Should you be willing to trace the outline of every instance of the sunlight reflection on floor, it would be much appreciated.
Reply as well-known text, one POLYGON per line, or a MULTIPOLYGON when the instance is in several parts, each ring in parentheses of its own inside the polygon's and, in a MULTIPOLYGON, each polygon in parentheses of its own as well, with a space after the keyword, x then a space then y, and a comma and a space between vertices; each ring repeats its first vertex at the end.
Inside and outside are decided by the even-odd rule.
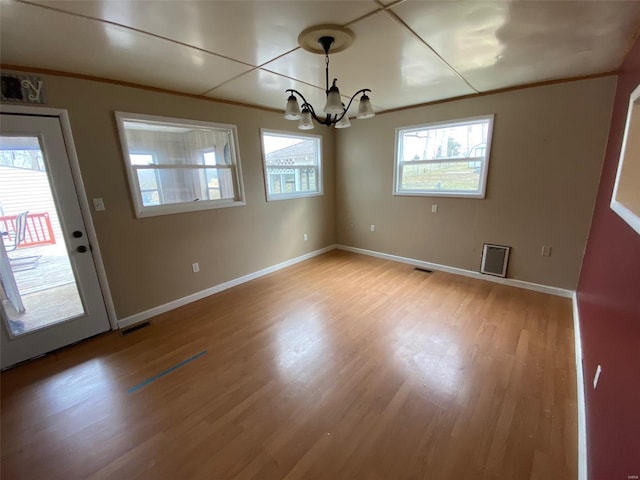
POLYGON ((432 392, 447 396, 455 396, 464 377, 464 362, 459 353, 462 349, 456 336, 446 331, 440 331, 432 329, 417 329, 412 325, 407 325, 400 323, 394 328, 393 358, 402 369, 416 381, 421 383, 432 392))
POLYGON ((276 332, 277 357, 277 367, 282 377, 288 382, 306 382, 317 378, 317 370, 326 366, 326 362, 332 362, 332 352, 331 343, 327 337, 322 313, 315 311, 313 307, 304 311, 296 312, 288 316, 278 324, 276 332))

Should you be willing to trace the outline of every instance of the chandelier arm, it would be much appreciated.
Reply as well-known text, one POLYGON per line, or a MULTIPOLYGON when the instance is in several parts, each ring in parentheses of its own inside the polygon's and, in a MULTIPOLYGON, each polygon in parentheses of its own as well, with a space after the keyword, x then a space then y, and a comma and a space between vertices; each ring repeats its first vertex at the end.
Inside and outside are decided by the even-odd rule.
POLYGON ((303 108, 306 107, 308 108, 311 115, 314 120, 320 124, 327 126, 331 126, 333 122, 331 120, 331 115, 327 114, 327 115, 324 120, 317 116, 317 115, 313 106, 309 103, 305 101, 302 106, 303 108))
POLYGON ((327 126, 331 126, 336 121, 331 119, 331 115, 327 114, 324 120, 317 116, 313 107, 311 104, 307 104, 308 107, 310 111, 310 113, 313 119, 314 119, 320 124, 327 126))
POLYGON ((307 107, 313 119, 320 124, 327 126, 333 125, 341 120, 347 113, 355 97, 362 93, 365 94, 372 91, 366 87, 365 89, 361 89, 355 92, 350 99, 348 104, 341 115, 334 115, 333 117, 329 114, 323 119, 317 116, 312 104, 308 102, 304 96, 298 91, 294 89, 288 89, 284 92, 298 95, 302 101, 301 108, 307 107))
POLYGON ((295 94, 299 96, 302 100, 301 108, 307 107, 309 110, 309 112, 314 120, 319 123, 326 126, 330 126, 336 122, 334 118, 333 122, 328 114, 324 120, 318 117, 312 104, 308 102, 304 96, 301 93, 294 89, 288 89, 284 92, 295 94))
POLYGON ((369 89, 365 88, 365 89, 358 90, 358 91, 354 93, 349 102, 342 115, 338 120, 342 119, 347 112, 356 96, 360 94, 361 93, 366 94, 367 92, 371 92, 371 89, 369 89))

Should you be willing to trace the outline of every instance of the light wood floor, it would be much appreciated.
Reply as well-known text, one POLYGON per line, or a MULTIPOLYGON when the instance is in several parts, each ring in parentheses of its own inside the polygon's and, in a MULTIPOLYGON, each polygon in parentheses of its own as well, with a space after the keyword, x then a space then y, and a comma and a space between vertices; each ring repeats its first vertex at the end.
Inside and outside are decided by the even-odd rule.
POLYGON ((366 480, 409 479, 554 479, 576 479, 577 462, 575 374, 570 300, 438 272, 429 275, 402 264, 335 251, 157 317, 153 325, 122 338, 116 333, 105 334, 1 374, 1 444, 2 478, 9 479, 359 479, 366 480), (207 353, 134 392, 127 390, 206 349, 207 353))

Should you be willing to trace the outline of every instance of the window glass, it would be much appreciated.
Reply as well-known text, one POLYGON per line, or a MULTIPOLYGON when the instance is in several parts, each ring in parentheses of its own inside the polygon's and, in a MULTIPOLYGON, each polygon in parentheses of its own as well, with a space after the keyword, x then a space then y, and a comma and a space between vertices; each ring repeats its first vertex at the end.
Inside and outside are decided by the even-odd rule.
POLYGON ((273 200, 318 195, 322 194, 322 181, 321 136, 302 134, 295 134, 262 130, 263 159, 265 176, 265 182, 268 200, 273 200))
POLYGON ((442 123, 400 128, 396 130, 396 160, 394 194, 405 195, 458 196, 462 197, 483 198, 485 194, 493 119, 493 115, 442 123))
POLYGON ((138 217, 150 216, 240 205, 244 205, 244 199, 235 126, 116 112, 116 116, 130 181, 131 191, 138 217))

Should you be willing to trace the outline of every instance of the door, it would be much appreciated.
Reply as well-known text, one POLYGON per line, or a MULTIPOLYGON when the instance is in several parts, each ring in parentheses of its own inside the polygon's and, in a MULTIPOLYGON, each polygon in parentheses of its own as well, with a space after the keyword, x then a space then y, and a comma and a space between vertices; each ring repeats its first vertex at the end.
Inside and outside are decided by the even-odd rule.
POLYGON ((2 112, 0 120, 0 233, 2 237, 0 244, 0 310, 2 325, 0 329, 1 367, 4 368, 108 330, 110 326, 76 191, 59 117, 14 114, 2 112))

